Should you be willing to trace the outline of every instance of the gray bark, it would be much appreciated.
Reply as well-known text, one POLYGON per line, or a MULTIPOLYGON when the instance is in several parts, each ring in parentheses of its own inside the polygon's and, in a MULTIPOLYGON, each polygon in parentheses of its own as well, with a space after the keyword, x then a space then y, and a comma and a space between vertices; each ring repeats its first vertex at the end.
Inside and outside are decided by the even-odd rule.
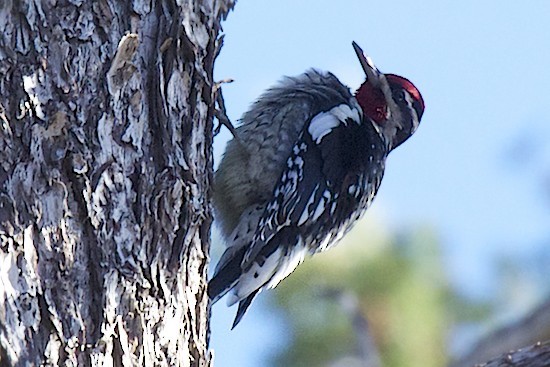
POLYGON ((208 304, 206 285, 211 217, 209 195, 212 167, 213 66, 219 47, 220 22, 234 5, 234 0, 93 0, 1 0, 0 5, 0 195, 0 365, 125 366, 205 366, 211 364, 208 346, 208 304))

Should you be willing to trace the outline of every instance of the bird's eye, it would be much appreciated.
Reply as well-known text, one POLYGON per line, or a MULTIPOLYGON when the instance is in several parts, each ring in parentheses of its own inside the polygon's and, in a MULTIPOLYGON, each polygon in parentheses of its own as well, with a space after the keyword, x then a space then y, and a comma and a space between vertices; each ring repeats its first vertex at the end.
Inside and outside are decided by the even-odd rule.
POLYGON ((401 90, 398 90, 393 93, 394 97, 394 99, 398 102, 404 102, 405 100, 405 91, 401 90))

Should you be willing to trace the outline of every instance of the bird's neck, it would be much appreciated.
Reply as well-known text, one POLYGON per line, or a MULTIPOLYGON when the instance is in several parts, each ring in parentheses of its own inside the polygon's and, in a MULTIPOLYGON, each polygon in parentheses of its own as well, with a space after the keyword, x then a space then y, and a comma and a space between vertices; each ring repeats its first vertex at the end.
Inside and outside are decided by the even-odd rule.
POLYGON ((388 116, 388 106, 383 92, 378 88, 373 87, 371 84, 366 81, 359 87, 355 95, 355 96, 362 109, 365 116, 373 120, 377 125, 382 125, 388 116))

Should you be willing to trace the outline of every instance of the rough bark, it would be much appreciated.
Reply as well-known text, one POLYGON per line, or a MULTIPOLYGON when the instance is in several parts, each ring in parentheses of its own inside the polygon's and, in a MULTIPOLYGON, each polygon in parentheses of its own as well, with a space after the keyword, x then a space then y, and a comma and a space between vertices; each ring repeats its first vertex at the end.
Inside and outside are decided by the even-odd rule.
POLYGON ((0 365, 131 366, 209 366, 207 297, 205 292, 211 218, 209 196, 212 165, 211 151, 213 104, 213 65, 219 46, 220 22, 233 6, 234 0, 94 0, 1 0, 0 5, 0 187, 0 365))

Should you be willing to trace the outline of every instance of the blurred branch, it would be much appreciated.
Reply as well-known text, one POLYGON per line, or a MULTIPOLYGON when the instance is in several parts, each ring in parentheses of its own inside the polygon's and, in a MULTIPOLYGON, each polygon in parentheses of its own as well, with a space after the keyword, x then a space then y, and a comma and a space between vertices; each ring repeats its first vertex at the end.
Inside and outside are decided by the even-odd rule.
MULTIPOLYGON (((527 316, 509 325, 495 331, 479 341, 469 354, 464 356, 450 365, 450 367, 469 366, 488 360, 493 357, 507 352, 521 346, 532 345, 540 341, 550 340, 550 298, 527 316)), ((550 366, 550 345, 547 343, 543 345, 546 350, 546 360, 547 364, 533 364, 533 366, 550 366)), ((505 366, 531 366, 531 364, 517 364, 510 362, 505 366)), ((486 364, 482 366, 500 366, 500 364, 486 364)), ((514 353, 521 353, 519 351, 514 353)))
POLYGON ((484 364, 478 364, 474 367, 546 367, 550 366, 550 341, 543 343, 538 343, 532 346, 507 353, 484 364))
POLYGON ((379 354, 370 331, 366 317, 364 317, 359 305, 359 301, 356 295, 350 292, 340 289, 333 288, 331 289, 327 289, 323 294, 326 298, 331 298, 338 302, 351 321, 357 343, 357 348, 358 356, 361 361, 361 365, 367 367, 382 367, 379 354))

